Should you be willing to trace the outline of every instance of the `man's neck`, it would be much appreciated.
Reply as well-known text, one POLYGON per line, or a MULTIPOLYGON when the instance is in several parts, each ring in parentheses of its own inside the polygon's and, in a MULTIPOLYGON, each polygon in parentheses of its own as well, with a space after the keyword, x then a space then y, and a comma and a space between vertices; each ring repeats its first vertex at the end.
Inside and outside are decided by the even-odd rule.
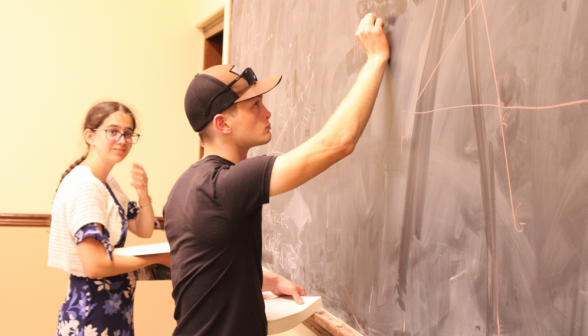
POLYGON ((223 158, 232 162, 236 164, 243 160, 247 159, 248 148, 241 148, 233 146, 215 146, 211 145, 207 146, 205 144, 204 149, 204 153, 203 157, 211 155, 215 155, 223 158))

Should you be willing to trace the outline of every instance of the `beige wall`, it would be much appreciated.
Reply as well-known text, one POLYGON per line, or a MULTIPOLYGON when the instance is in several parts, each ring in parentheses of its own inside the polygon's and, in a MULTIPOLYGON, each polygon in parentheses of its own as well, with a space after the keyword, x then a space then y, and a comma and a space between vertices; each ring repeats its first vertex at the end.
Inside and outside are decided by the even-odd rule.
POLYGON ((81 126, 85 112, 95 102, 106 99, 120 100, 134 109, 139 117, 141 138, 124 162, 115 167, 114 174, 130 196, 135 196, 129 185, 128 172, 133 161, 144 165, 151 179, 150 190, 154 199, 156 214, 160 214, 167 193, 180 173, 196 159, 197 138, 187 122, 183 109, 183 98, 188 82, 201 67, 203 39, 195 27, 197 18, 203 12, 199 7, 209 8, 212 1, 178 0, 170 1, 25 1, 1 1, 0 6, 0 41, 1 45, 0 80, 0 109, 4 126, 0 136, 1 167, 0 185, 5 192, 0 193, 0 212, 31 213, 49 213, 52 199, 59 177, 68 165, 86 150, 81 137, 81 126))
MULTIPOLYGON (((106 99, 119 100, 129 105, 139 115, 141 139, 134 147, 126 160, 112 171, 129 196, 135 198, 128 174, 132 161, 143 164, 150 178, 150 193, 153 197, 156 215, 160 215, 168 193, 176 179, 197 157, 197 137, 190 127, 183 111, 183 99, 186 87, 194 75, 202 69, 203 39, 196 25, 224 5, 224 0, 131 1, 127 0, 83 1, 40 1, 0 1, 0 112, 2 128, 0 138, 0 213, 50 213, 52 198, 61 174, 85 149, 81 135, 81 126, 85 112, 93 103, 106 99)), ((50 335, 55 333, 58 309, 65 296, 68 276, 63 272, 46 266, 48 233, 46 228, 16 228, 0 227, 0 260, 4 272, 0 279, 0 335, 50 335)), ((169 335, 175 323, 172 316, 171 283, 139 283, 137 292, 136 321, 137 335, 169 335)), ((129 244, 157 242, 166 239, 161 232, 148 242, 131 236, 129 244)))

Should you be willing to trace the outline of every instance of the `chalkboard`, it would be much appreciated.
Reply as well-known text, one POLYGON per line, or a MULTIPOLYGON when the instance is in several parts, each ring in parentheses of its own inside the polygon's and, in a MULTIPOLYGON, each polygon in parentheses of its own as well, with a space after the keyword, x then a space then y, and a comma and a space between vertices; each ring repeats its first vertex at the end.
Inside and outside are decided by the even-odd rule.
POLYGON ((324 0, 233 0, 230 60, 242 68, 250 66, 260 78, 283 74, 283 82, 263 99, 271 114, 273 137, 270 144, 251 150, 250 155, 281 155, 304 142, 320 130, 352 86, 366 57, 353 36, 360 20, 368 11, 386 19, 385 32, 392 44, 392 56, 381 87, 373 115, 353 154, 300 188, 271 199, 263 211, 263 265, 304 286, 310 295, 322 295, 325 308, 365 335, 588 335, 588 61, 588 2, 579 0, 386 0, 324 0))

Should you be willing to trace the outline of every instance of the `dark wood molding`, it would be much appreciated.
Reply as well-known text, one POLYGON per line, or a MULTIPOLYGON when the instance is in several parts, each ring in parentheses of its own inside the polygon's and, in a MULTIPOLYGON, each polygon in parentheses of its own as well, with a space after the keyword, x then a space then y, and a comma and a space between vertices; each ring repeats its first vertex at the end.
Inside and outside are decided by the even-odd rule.
POLYGON ((0 213, 0 226, 15 226, 50 227, 50 220, 51 216, 48 214, 24 214, 4 213, 0 213))
MULTIPOLYGON (((10 213, 0 213, 0 226, 32 227, 49 227, 51 220, 51 215, 47 214, 32 214, 10 213)), ((164 221, 163 217, 155 217, 163 227, 164 225, 164 221)))
POLYGON ((361 334, 356 331, 340 320, 322 308, 321 310, 314 314, 305 321, 303 322, 308 328, 312 330, 319 335, 348 336, 361 336, 361 334), (318 333, 310 328, 312 327, 323 333, 318 333), (321 328, 323 329, 318 329, 317 326, 321 328))

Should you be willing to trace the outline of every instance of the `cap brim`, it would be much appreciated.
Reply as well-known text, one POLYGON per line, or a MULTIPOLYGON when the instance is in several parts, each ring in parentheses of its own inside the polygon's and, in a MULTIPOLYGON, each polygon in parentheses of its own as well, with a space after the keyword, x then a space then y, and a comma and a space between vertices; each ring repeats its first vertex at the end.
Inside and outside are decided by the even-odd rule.
POLYGON ((250 89, 245 92, 245 94, 235 101, 235 103, 249 99, 266 93, 271 90, 281 82, 282 75, 276 76, 257 81, 250 89))

